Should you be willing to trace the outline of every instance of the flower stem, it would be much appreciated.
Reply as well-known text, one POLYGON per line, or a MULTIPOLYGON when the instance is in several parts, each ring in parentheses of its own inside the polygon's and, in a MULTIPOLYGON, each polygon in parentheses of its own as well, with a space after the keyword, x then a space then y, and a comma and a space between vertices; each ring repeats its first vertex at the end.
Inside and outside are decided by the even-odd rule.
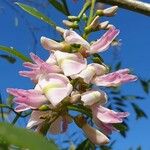
POLYGON ((81 18, 84 13, 89 7, 91 4, 90 0, 89 2, 88 0, 83 6, 83 7, 80 12, 78 16, 79 19, 81 19, 81 18))
POLYGON ((90 12, 89 18, 87 23, 87 27, 92 21, 93 16, 94 12, 94 9, 96 1, 97 0, 92 0, 90 12))

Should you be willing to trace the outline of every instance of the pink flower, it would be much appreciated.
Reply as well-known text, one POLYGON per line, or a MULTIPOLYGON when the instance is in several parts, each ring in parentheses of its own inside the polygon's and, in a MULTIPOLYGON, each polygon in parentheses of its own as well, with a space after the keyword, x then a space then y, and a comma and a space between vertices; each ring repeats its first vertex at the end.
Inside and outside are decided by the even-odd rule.
POLYGON ((47 50, 51 52, 57 50, 64 51, 62 50, 66 47, 65 46, 63 42, 60 43, 48 38, 42 36, 41 39, 41 43, 43 47, 47 50))
POLYGON ((14 109, 18 112, 25 111, 25 110, 38 108, 44 104, 46 104, 48 101, 44 94, 41 91, 37 90, 32 90, 34 89, 29 90, 17 89, 12 88, 8 88, 7 91, 10 94, 14 96, 15 96, 14 101, 14 102, 18 104, 18 106, 14 109))
MULTIPOLYGON (((49 132, 52 134, 58 134, 63 133, 67 130, 68 126, 68 124, 72 122, 72 119, 67 115, 62 115, 61 117, 61 115, 50 125, 49 132)), ((44 121, 45 120, 40 117, 44 116, 49 115, 52 113, 49 111, 33 111, 29 120, 28 125, 27 123, 27 128, 31 129, 32 128, 36 128, 37 132, 42 125, 43 125, 44 121)))
POLYGON ((84 124, 82 128, 83 130, 86 134, 90 141, 94 144, 101 145, 108 144, 109 142, 109 140, 106 135, 103 134, 103 133, 96 129, 92 127, 86 123, 87 124, 84 124))
MULTIPOLYGON (((61 69, 56 65, 54 65, 54 61, 52 61, 52 64, 51 63, 47 63, 34 54, 32 53, 30 53, 30 55, 32 59, 35 63, 35 64, 29 62, 25 62, 24 65, 26 67, 32 70, 30 71, 20 71, 19 73, 21 76, 28 77, 32 80, 36 82, 39 78, 42 75, 50 73, 56 73, 61 72, 61 69)), ((50 61, 50 58, 49 59, 48 61, 50 61)), ((51 59, 52 60, 54 59, 51 58, 51 59)))
POLYGON ((81 100, 83 103, 83 105, 87 106, 91 106, 96 103, 99 102, 101 104, 105 104, 107 101, 107 97, 106 93, 105 93, 102 91, 88 91, 86 92, 81 95, 81 100))
POLYGON ((102 145, 107 144, 109 143, 109 139, 101 132, 95 128, 90 126, 86 121, 86 120, 83 116, 79 116, 79 115, 75 117, 74 120, 75 122, 78 126, 79 127, 83 130, 89 139, 93 144, 102 145))
POLYGON ((80 72, 79 74, 73 75, 70 77, 73 79, 80 78, 78 77, 82 78, 85 83, 89 84, 90 82, 93 78, 95 74, 96 73, 95 68, 90 65, 88 65, 85 69, 80 72))
POLYGON ((75 79, 79 77, 82 78, 85 83, 89 84, 95 75, 102 75, 106 73, 107 71, 106 67, 105 67, 102 65, 94 63, 90 63, 92 64, 87 65, 87 67, 78 74, 71 76, 72 79, 75 79))
POLYGON ((107 108, 104 107, 99 104, 96 104, 91 106, 92 112, 94 117, 93 118, 97 119, 104 123, 108 124, 113 123, 121 123, 123 122, 123 118, 127 117, 129 114, 128 112, 116 112, 107 108))
POLYGON ((47 60, 46 59, 46 63, 50 64, 51 65, 58 65, 57 62, 56 57, 55 59, 54 53, 51 53, 47 60))
POLYGON ((116 37, 119 33, 120 31, 113 26, 104 34, 104 35, 90 46, 90 44, 79 35, 75 32, 71 30, 66 30, 64 33, 64 37, 65 41, 69 43, 70 44, 78 44, 83 45, 81 46, 85 48, 87 53, 92 54, 102 52, 108 49, 111 43, 116 37))
POLYGON ((58 104, 71 93, 73 88, 71 84, 70 83, 69 79, 65 76, 61 74, 51 73, 50 74, 43 76, 41 76, 38 83, 39 87, 40 87, 47 98, 53 106, 56 106, 58 104))
POLYGON ((65 30, 64 35, 63 36, 66 42, 70 44, 80 44, 81 45, 88 50, 90 49, 90 44, 85 40, 78 34, 74 31, 72 30, 65 30))
POLYGON ((130 70, 128 69, 123 69, 119 70, 115 72, 110 73, 105 75, 100 76, 96 76, 93 80, 92 83, 96 84, 98 86, 108 86, 106 87, 114 86, 114 87, 118 86, 123 83, 136 81, 137 79, 138 78, 134 75, 129 74, 130 70))
POLYGON ((112 125, 114 124, 108 123, 104 123, 100 121, 100 120, 95 117, 97 116, 93 116, 93 121, 95 124, 104 134, 108 135, 112 133, 114 131, 119 131, 112 125))
POLYGON ((84 59, 80 53, 70 53, 58 51, 57 50, 54 54, 54 55, 56 59, 58 64, 63 71, 64 73, 64 75, 69 76, 76 74, 77 74, 83 70, 85 67, 86 69, 87 63, 86 59, 84 59))
POLYGON ((90 53, 92 54, 105 51, 106 50, 110 47, 109 46, 114 39, 116 38, 120 31, 113 26, 113 27, 110 28, 101 38, 91 45, 90 49, 90 53))

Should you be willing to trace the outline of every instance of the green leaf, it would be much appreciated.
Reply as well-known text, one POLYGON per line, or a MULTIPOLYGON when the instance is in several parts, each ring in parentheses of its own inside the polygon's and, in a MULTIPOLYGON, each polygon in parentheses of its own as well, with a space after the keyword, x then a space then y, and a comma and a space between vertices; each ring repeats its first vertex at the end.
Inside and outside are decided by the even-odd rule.
MULTIPOLYGON (((0 110, 2 121, 6 120, 4 119, 4 115, 3 108, 0 108, 0 110)), ((1 92, 0 94, 0 104, 2 104, 3 103, 1 95, 1 92)))
POLYGON ((138 150, 142 150, 141 146, 140 146, 136 149, 138 150))
POLYGON ((122 95, 121 98, 121 99, 126 100, 131 100, 142 99, 140 100, 144 99, 144 97, 131 95, 124 95, 126 96, 122 95))
POLYGON ((93 144, 87 139, 85 140, 79 144, 77 148, 75 149, 78 150, 95 150, 95 148, 94 144, 93 144))
POLYGON ((31 62, 31 59, 30 59, 15 49, 16 48, 8 47, 0 45, 0 50, 7 52, 15 56, 24 61, 31 62))
POLYGON ((37 9, 27 5, 20 3, 17 2, 15 3, 25 11, 35 17, 47 23, 53 27, 54 28, 56 28, 56 24, 49 18, 42 13, 37 10, 37 9))
POLYGON ((66 109, 76 111, 84 114, 91 118, 92 118, 92 115, 91 110, 86 107, 85 107, 81 105, 71 105, 66 107, 68 108, 66 109))
POLYGON ((1 53, 0 57, 6 60, 10 63, 14 64, 16 61, 17 60, 13 57, 8 55, 2 54, 1 53))
POLYGON ((23 129, 15 127, 10 124, 2 123, 0 123, 0 144, 6 143, 4 144, 14 145, 20 148, 26 148, 30 150, 43 150, 41 149, 48 150, 57 150, 57 148, 55 144, 50 141, 46 140, 43 136, 37 133, 35 133, 26 129, 23 129))
POLYGON ((144 92, 148 94, 149 92, 149 82, 147 81, 143 81, 145 80, 140 79, 141 84, 143 88, 144 91, 146 91, 144 92))
POLYGON ((120 69, 122 64, 120 63, 122 62, 118 62, 115 67, 115 70, 119 70, 120 69))
POLYGON ((136 114, 136 119, 142 118, 143 117, 148 118, 144 111, 137 105, 133 103, 131 103, 134 110, 136 114))
POLYGON ((70 15, 68 11, 67 9, 66 11, 66 7, 61 3, 56 0, 48 0, 50 4, 54 7, 59 11, 65 15, 68 15, 66 16, 70 15))
POLYGON ((93 54, 93 58, 92 59, 94 63, 97 63, 102 64, 104 61, 102 57, 98 54, 93 54))
POLYGON ((120 134, 124 137, 126 137, 126 132, 129 130, 128 125, 124 122, 122 123, 114 124, 113 126, 120 131, 120 134))

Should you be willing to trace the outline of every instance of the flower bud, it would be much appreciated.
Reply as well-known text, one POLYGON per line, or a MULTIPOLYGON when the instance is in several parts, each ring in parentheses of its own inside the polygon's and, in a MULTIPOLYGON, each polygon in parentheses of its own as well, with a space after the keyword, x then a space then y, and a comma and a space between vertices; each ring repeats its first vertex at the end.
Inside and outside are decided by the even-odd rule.
POLYGON ((79 92, 75 91, 74 93, 74 90, 71 94, 70 104, 71 103, 73 103, 74 104, 78 102, 81 98, 81 94, 79 92))
POLYGON ((66 30, 58 26, 56 26, 56 31, 58 31, 62 36, 64 33, 65 31, 66 30))
POLYGON ((72 22, 67 20, 63 20, 63 24, 68 27, 70 28, 77 29, 78 29, 78 23, 76 21, 72 22))
POLYGON ((86 123, 82 128, 85 133, 88 137, 90 141, 94 144, 101 145, 108 144, 109 143, 109 139, 106 137, 108 136, 106 136, 101 132, 95 128, 91 127, 90 125, 86 123))
POLYGON ((99 16, 96 16, 89 26, 85 27, 85 32, 89 33, 90 32, 96 30, 99 24, 99 16))
POLYGON ((69 21, 79 21, 79 18, 76 16, 68 16, 69 21))
POLYGON ((86 21, 88 20, 88 18, 86 14, 84 13, 82 17, 83 20, 86 21))
POLYGON ((98 102, 101 104, 105 104, 107 101, 107 97, 106 93, 105 93, 102 91, 88 91, 84 93, 83 93, 81 97, 81 101, 85 104, 82 105, 89 106, 90 106, 98 102))
POLYGON ((90 26, 95 29, 97 27, 99 23, 99 16, 96 16, 92 22, 91 22, 90 26))
POLYGON ((100 23, 98 28, 101 29, 106 29, 109 23, 109 21, 105 21, 105 22, 100 23))
POLYGON ((118 6, 113 6, 111 7, 110 7, 106 9, 103 10, 103 15, 106 16, 110 17, 115 15, 117 10, 118 10, 118 6))
POLYGON ((108 30, 114 27, 113 26, 112 24, 108 24, 106 28, 106 30, 108 30))
POLYGON ((46 111, 50 109, 51 108, 47 105, 43 105, 38 108, 40 111, 46 111))
POLYGON ((56 50, 65 51, 70 51, 70 45, 65 42, 60 42, 60 43, 48 38, 42 36, 41 39, 41 43, 44 48, 50 51, 56 50))
POLYGON ((107 144, 109 143, 109 139, 101 132, 95 128, 94 128, 87 124, 85 118, 82 116, 78 116, 76 117, 75 118, 75 122, 81 129, 82 127, 82 129, 85 133, 89 139, 93 144, 102 145, 107 144))
POLYGON ((96 15, 101 16, 103 16, 103 11, 104 10, 100 9, 96 11, 96 15))

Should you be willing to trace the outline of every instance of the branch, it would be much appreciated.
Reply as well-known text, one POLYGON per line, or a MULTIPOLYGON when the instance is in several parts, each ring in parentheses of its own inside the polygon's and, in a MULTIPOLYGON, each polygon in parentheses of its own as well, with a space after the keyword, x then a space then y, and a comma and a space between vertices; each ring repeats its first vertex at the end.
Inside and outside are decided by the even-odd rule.
POLYGON ((122 8, 130 10, 136 12, 149 16, 150 16, 150 3, 147 3, 135 0, 97 0, 97 2, 100 2, 112 5, 116 5, 122 8))

